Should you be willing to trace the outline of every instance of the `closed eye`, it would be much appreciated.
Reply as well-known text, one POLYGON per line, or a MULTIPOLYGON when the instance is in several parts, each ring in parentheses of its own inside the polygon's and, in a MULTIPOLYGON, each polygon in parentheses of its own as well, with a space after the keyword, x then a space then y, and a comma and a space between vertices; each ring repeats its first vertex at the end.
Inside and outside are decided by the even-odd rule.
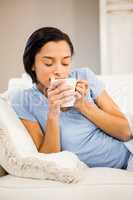
MULTIPOLYGON (((44 64, 47 66, 52 66, 54 64, 44 64)), ((66 63, 62 64, 64 66, 69 66, 69 64, 64 64, 66 63)))
POLYGON ((70 64, 63 64, 64 66, 68 66, 70 64))
POLYGON ((44 64, 47 66, 52 66, 52 64, 44 64))

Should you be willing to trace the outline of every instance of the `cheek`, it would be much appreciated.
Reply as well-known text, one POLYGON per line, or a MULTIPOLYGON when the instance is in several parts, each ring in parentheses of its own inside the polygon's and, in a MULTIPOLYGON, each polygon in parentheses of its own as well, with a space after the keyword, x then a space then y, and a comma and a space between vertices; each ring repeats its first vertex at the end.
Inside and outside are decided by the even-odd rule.
POLYGON ((41 67, 43 68, 40 68, 36 69, 36 72, 37 78, 42 84, 47 85, 49 84, 49 79, 51 72, 52 71, 48 69, 41 67))
POLYGON ((68 67, 62 67, 62 72, 65 74, 69 74, 69 73, 71 69, 71 65, 70 67, 66 66, 68 67))

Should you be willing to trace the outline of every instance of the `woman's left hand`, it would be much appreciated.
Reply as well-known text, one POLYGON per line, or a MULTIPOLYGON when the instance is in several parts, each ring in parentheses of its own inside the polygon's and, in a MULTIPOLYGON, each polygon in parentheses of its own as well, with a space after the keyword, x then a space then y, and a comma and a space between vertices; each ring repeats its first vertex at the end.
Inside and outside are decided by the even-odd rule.
POLYGON ((77 108, 81 105, 82 102, 87 93, 88 89, 88 81, 86 80, 78 80, 76 84, 75 92, 76 90, 75 96, 76 98, 74 106, 77 108))

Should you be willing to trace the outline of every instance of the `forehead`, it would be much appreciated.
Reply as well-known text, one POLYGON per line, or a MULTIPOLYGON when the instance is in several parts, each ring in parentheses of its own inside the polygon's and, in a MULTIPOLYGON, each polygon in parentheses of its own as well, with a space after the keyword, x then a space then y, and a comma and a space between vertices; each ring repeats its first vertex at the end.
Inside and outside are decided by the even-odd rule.
POLYGON ((60 55, 65 57, 66 56, 71 56, 71 51, 69 46, 67 42, 65 41, 56 41, 58 42, 54 41, 49 41, 51 42, 46 43, 41 49, 39 53, 42 55, 52 56, 56 56, 60 55))

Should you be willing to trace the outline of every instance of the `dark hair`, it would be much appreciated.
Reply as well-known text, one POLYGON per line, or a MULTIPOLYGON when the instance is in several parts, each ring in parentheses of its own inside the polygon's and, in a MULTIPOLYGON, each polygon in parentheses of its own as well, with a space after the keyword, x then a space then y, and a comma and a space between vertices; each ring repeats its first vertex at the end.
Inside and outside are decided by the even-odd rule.
POLYGON ((25 71, 29 74, 33 81, 33 82, 37 82, 35 71, 32 70, 33 65, 35 60, 35 56, 39 51, 47 42, 52 41, 56 41, 65 40, 68 44, 70 48, 71 52, 71 56, 72 55, 74 54, 74 50, 73 45, 68 35, 60 30, 54 27, 44 27, 42 28, 41 28, 32 33, 32 34, 29 38, 26 44, 26 45, 23 56, 23 62, 25 71))

